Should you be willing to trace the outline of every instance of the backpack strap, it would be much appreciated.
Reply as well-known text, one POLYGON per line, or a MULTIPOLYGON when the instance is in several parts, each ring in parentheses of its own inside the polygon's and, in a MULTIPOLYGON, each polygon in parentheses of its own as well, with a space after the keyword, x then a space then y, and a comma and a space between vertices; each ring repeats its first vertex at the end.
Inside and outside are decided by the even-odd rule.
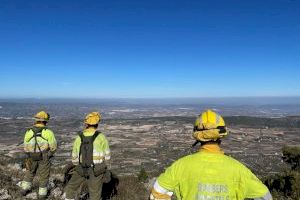
POLYGON ((100 133, 99 131, 95 131, 94 135, 93 136, 93 142, 94 142, 96 138, 97 138, 100 133))
MULTIPOLYGON (((93 142, 93 145, 96 138, 97 138, 100 133, 101 132, 99 132, 96 130, 93 136, 92 144, 93 142)), ((93 163, 93 167, 95 165, 93 160, 92 159, 93 163)), ((93 147, 94 149, 94 146, 93 147)))
POLYGON ((79 149, 79 155, 78 159, 80 166, 81 164, 80 158, 81 156, 81 147, 83 139, 83 137, 86 137, 82 134, 84 133, 80 131, 80 132, 77 133, 80 138, 81 142, 79 149))
POLYGON ((38 132, 33 129, 34 128, 29 128, 29 130, 28 128, 26 132, 30 131, 30 130, 34 133, 32 137, 27 140, 27 142, 28 142, 35 137, 40 137, 44 140, 49 141, 47 139, 42 136, 42 132, 48 128, 44 128, 39 131, 38 132))
POLYGON ((40 153, 41 151, 41 149, 39 145, 38 146, 37 137, 38 137, 37 134, 39 134, 34 132, 34 136, 35 142, 34 152, 36 152, 36 147, 38 147, 39 151, 40 153))
POLYGON ((42 153, 40 146, 39 146, 37 141, 37 137, 40 137, 44 140, 48 141, 47 139, 42 136, 42 132, 47 129, 46 128, 46 127, 39 130, 36 130, 33 128, 28 129, 27 131, 31 131, 29 130, 33 131, 33 136, 29 139, 27 140, 28 142, 32 139, 34 138, 35 139, 35 143, 34 152, 36 152, 37 147, 40 153, 41 151, 42 153))
POLYGON ((81 141, 83 141, 83 137, 85 137, 83 133, 84 132, 79 132, 77 133, 80 138, 81 141))

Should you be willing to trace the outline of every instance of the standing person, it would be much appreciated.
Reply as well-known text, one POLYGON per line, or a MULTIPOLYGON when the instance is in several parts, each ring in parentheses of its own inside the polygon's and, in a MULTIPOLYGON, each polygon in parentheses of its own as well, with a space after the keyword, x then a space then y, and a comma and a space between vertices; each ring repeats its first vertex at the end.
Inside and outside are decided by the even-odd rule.
POLYGON ((79 188, 82 183, 86 180, 88 185, 89 195, 91 200, 100 200, 101 198, 102 187, 105 173, 107 168, 105 162, 110 159, 110 151, 108 142, 105 136, 101 132, 97 131, 98 125, 101 119, 101 115, 97 112, 92 112, 87 115, 84 122, 85 124, 85 129, 83 132, 79 132, 78 136, 77 136, 73 145, 72 158, 72 163, 76 166, 73 174, 65 189, 66 200, 70 200, 74 199, 75 195, 79 188))
POLYGON ((236 160, 224 154, 220 147, 220 139, 228 134, 223 117, 210 110, 206 110, 195 121, 193 137, 202 144, 199 152, 184 157, 174 162, 171 166, 167 168, 165 172, 159 176, 153 187, 150 197, 151 200, 170 200, 174 191, 178 199, 187 200, 241 200, 247 198, 252 198, 256 200, 271 200, 272 197, 267 187, 245 166, 236 160))
POLYGON ((47 186, 50 174, 50 159, 54 154, 57 148, 57 143, 54 134, 46 125, 50 118, 50 115, 44 111, 39 111, 34 117, 36 121, 32 128, 28 129, 25 134, 24 141, 24 150, 27 156, 25 164, 26 168, 25 176, 21 184, 21 193, 24 197, 32 188, 32 182, 35 175, 39 175, 39 186, 38 195, 39 199, 46 199, 47 193, 47 186))

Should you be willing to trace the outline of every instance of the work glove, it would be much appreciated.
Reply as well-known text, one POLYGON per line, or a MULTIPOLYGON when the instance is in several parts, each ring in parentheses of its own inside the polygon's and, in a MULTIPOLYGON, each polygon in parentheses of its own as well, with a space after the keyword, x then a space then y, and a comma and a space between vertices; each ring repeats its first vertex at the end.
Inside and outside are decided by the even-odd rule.
POLYGON ((106 171, 103 176, 103 182, 105 183, 109 183, 110 182, 112 178, 112 174, 111 171, 107 170, 106 171))
POLYGON ((74 163, 71 162, 69 163, 65 166, 63 170, 64 178, 64 185, 66 185, 69 181, 71 179, 72 175, 75 170, 75 168, 76 166, 72 164, 74 163))

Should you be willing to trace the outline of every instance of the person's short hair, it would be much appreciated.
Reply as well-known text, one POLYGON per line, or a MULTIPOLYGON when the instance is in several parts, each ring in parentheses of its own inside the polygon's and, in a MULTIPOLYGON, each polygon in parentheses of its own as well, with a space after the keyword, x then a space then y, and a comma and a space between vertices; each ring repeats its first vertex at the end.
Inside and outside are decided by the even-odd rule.
POLYGON ((90 127, 97 129, 98 128, 98 124, 94 124, 94 125, 87 124, 87 128, 91 128, 90 127))
POLYGON ((201 146, 202 145, 209 144, 216 144, 220 145, 221 144, 221 140, 219 139, 215 141, 209 141, 203 142, 205 141, 200 141, 201 146))

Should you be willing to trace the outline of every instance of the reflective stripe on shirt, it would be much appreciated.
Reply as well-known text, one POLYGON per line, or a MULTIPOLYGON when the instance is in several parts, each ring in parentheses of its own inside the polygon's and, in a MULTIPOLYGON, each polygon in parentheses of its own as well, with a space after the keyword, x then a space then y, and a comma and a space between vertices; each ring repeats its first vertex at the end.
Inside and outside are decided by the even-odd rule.
POLYGON ((267 194, 263 197, 258 198, 254 198, 254 200, 272 200, 272 196, 269 191, 268 193, 265 193, 267 194))
POLYGON ((157 192, 161 194, 165 194, 169 196, 172 196, 173 194, 173 192, 169 191, 168 190, 164 188, 159 185, 158 181, 156 181, 153 187, 153 189, 157 192))

